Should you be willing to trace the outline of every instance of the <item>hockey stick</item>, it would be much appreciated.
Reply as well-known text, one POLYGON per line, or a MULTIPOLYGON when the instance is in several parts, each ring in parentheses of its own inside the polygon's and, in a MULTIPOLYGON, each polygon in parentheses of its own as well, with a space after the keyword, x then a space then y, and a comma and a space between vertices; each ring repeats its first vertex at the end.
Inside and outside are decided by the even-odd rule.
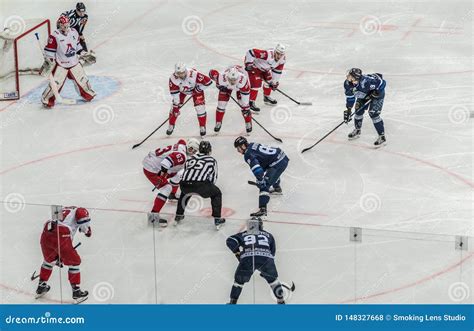
MULTIPOLYGON (((77 101, 73 99, 62 98, 59 93, 59 90, 57 85, 51 72, 48 77, 49 83, 52 91, 58 103, 73 105, 77 103, 77 101)), ((35 34, 40 52, 44 55, 41 44, 39 38, 39 33, 35 33, 35 34)))
POLYGON ((284 92, 277 88, 276 91, 277 91, 288 98, 289 99, 299 105, 304 106, 311 106, 312 104, 312 102, 300 102, 294 99, 284 92))
MULTIPOLYGON (((136 144, 132 146, 132 149, 136 149, 135 148, 140 146, 141 145, 147 140, 157 131, 164 125, 168 122, 169 118, 168 118, 163 122, 152 132, 145 138, 139 143, 136 144)), ((190 97, 181 105, 180 109, 189 101, 192 97, 190 97)))
POLYGON ((281 283, 281 286, 286 289, 292 292, 296 291, 295 290, 295 285, 293 281, 292 284, 290 287, 285 284, 281 283))
MULTIPOLYGON (((253 121, 258 125, 268 134, 274 139, 279 142, 281 143, 283 142, 281 138, 276 137, 273 135, 261 124, 252 116, 252 121, 253 121)), ((242 109, 240 105, 236 99, 231 95, 230 94, 230 98, 242 109)))
MULTIPOLYGON (((312 145, 302 150, 301 153, 303 153, 313 148, 333 132, 336 130, 345 123, 348 123, 352 118, 355 113, 355 112, 351 114, 347 122, 345 121, 342 122, 329 132, 325 135, 322 138, 312 145)), ((368 100, 361 108, 362 108, 368 105, 371 101, 372 100, 368 100)))
MULTIPOLYGON (((41 275, 37 274, 39 275, 36 275, 36 270, 35 270, 30 278, 32 282, 33 281, 36 279, 41 275)), ((81 242, 80 242, 74 246, 73 249, 75 249, 81 245, 81 242)))
POLYGON ((311 149, 321 142, 322 141, 332 133, 345 123, 347 122, 343 121, 342 122, 335 127, 335 128, 330 131, 315 143, 312 145, 304 149, 300 152, 303 153, 311 149))
MULTIPOLYGON (((299 105, 305 106, 309 106, 312 105, 312 102, 300 102, 296 100, 284 92, 282 91, 278 88, 274 89, 277 91, 288 98, 289 99, 299 105)), ((265 82, 269 85, 270 85, 268 81, 265 80, 265 82)))

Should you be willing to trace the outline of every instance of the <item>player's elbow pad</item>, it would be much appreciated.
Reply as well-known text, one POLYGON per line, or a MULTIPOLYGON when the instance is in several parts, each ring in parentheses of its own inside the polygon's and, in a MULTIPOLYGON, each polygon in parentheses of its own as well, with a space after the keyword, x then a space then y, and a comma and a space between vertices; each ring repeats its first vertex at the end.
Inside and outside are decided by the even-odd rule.
POLYGON ((237 250, 238 252, 238 244, 235 240, 231 238, 227 238, 226 243, 227 246, 234 254, 237 250))

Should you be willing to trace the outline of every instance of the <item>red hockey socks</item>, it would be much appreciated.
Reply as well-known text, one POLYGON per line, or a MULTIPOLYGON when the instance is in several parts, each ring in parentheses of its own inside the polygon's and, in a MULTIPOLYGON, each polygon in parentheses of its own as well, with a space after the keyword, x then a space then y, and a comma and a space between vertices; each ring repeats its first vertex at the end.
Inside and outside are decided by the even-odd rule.
POLYGON ((40 278, 39 276, 40 281, 42 281, 47 282, 49 279, 52 273, 53 267, 53 265, 45 261, 44 261, 41 267, 40 272, 40 278))

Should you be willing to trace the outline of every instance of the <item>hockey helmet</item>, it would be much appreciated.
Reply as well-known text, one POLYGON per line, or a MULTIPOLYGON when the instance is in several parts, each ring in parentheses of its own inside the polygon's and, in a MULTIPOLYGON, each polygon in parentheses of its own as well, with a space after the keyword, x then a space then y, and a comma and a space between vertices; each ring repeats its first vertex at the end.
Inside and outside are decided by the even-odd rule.
POLYGON ((68 28, 69 26, 69 20, 68 16, 62 15, 58 18, 57 23, 57 27, 60 28, 61 28, 61 25, 67 25, 68 28))
POLYGON ((192 155, 198 152, 199 150, 200 143, 199 142, 196 138, 189 138, 187 142, 187 153, 190 155, 192 155))
POLYGON ((242 136, 240 136, 236 138, 234 142, 234 147, 237 148, 240 146, 245 145, 243 146, 248 146, 248 142, 246 138, 242 136))
POLYGON ((204 141, 204 140, 200 142, 199 147, 199 153, 207 155, 210 155, 212 151, 212 147, 210 142, 208 141, 204 141))
POLYGON ((253 233, 255 234, 263 230, 263 221, 261 217, 253 216, 247 223, 247 232, 249 233, 253 233))
POLYGON ((89 213, 87 209, 82 207, 78 207, 75 212, 75 219, 77 224, 81 224, 86 223, 90 221, 90 218, 89 213))
POLYGON ((227 79, 231 85, 235 85, 240 76, 240 74, 236 68, 234 66, 227 71, 225 75, 227 79))
POLYGON ((175 75, 182 79, 186 77, 187 69, 186 64, 183 62, 179 62, 175 64, 175 69, 174 71, 175 75))
POLYGON ((348 71, 347 76, 352 76, 355 80, 359 81, 362 75, 362 70, 358 68, 352 68, 348 71))
POLYGON ((284 55, 286 51, 286 46, 280 43, 278 43, 274 49, 275 53, 280 53, 278 54, 284 55))
POLYGON ((86 8, 83 2, 78 2, 76 5, 76 9, 78 12, 82 12, 85 13, 86 9, 86 8))

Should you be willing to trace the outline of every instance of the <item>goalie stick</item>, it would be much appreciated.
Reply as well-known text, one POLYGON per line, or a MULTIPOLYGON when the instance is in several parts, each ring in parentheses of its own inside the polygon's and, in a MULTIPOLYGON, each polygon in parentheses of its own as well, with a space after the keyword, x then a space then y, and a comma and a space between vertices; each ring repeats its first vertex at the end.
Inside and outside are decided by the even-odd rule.
MULTIPOLYGON (((63 98, 60 96, 58 87, 56 83, 52 74, 51 72, 48 77, 47 77, 53 93, 58 103, 73 105, 77 103, 77 101, 73 99, 63 98)), ((39 39, 39 33, 36 32, 35 34, 37 41, 38 46, 41 53, 44 57, 43 49, 39 39)))

